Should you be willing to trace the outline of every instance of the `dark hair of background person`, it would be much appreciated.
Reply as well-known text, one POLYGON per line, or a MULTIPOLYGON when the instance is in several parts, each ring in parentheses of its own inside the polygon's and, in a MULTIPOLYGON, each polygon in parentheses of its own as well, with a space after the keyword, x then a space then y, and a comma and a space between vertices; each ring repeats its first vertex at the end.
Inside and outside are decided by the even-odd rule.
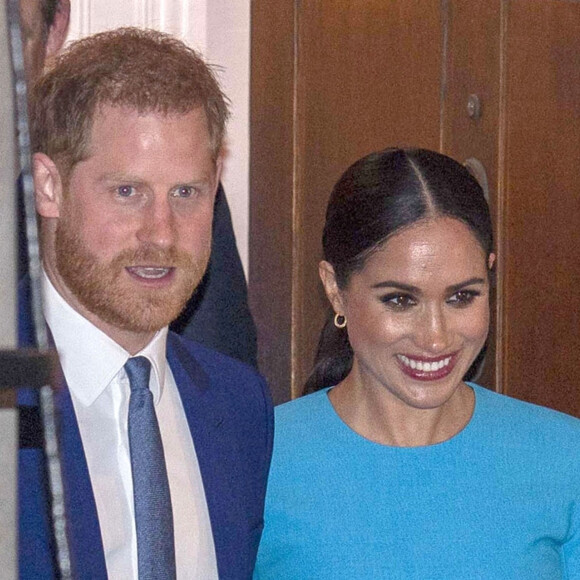
POLYGON ((47 39, 50 28, 53 24, 60 0, 41 0, 41 9, 44 27, 44 35, 45 39, 47 39))
POLYGON ((31 136, 33 152, 43 152, 56 162, 62 177, 66 181, 74 165, 86 157, 93 119, 99 107, 105 105, 130 108, 142 112, 157 112, 163 114, 185 114, 201 106, 205 110, 214 161, 219 155, 229 114, 227 97, 223 94, 212 69, 198 53, 170 35, 155 31, 132 28, 122 28, 89 36, 73 43, 55 59, 50 68, 34 85, 31 97, 31 136))
MULTIPOLYGON (((400 230, 422 220, 441 216, 455 218, 466 224, 474 234, 488 258, 493 250, 493 236, 490 212, 482 190, 475 178, 460 164, 445 155, 422 149, 387 149, 369 155, 359 160, 346 170, 333 189, 328 204, 322 242, 324 259, 333 266, 339 289, 345 289, 352 274, 363 269, 368 257, 393 235, 400 230)), ((352 368, 353 352, 348 339, 348 327, 340 330, 334 326, 332 312, 321 333, 314 367, 305 385, 303 395, 340 383, 348 374, 352 368)))

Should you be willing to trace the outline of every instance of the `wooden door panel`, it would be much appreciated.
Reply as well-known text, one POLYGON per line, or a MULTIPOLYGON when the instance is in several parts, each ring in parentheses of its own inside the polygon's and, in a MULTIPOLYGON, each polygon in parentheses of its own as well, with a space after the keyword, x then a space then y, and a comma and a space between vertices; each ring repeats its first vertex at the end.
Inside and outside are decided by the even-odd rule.
POLYGON ((294 68, 295 64, 294 27, 294 0, 279 0, 274 11, 268 1, 259 0, 252 3, 251 107, 250 112, 251 135, 249 253, 249 301, 258 331, 259 367, 268 380, 275 402, 288 400, 291 372, 292 295, 294 230, 293 226, 294 182, 293 177, 294 155, 294 68))
POLYGON ((509 4, 506 45, 506 104, 504 292, 503 297, 506 322, 504 350, 504 391, 517 397, 580 415, 580 384, 577 371, 580 348, 580 162, 580 3, 561 0, 512 0, 509 4))

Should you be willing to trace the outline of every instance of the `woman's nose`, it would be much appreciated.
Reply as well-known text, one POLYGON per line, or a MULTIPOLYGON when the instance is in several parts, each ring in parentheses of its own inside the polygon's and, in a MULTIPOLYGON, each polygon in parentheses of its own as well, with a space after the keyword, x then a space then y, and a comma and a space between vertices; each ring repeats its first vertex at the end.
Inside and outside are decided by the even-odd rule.
POLYGON ((415 334, 415 342, 425 354, 438 354, 445 351, 449 345, 449 337, 448 326, 443 308, 438 305, 436 306, 431 306, 425 309, 417 326, 415 334))

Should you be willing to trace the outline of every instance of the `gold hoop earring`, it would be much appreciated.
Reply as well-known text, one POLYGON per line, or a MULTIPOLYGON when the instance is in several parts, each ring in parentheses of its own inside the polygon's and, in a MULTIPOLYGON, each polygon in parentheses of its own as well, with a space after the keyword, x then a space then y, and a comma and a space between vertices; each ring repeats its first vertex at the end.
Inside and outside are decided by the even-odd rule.
POLYGON ((337 328, 342 329, 346 327, 347 323, 346 317, 344 315, 336 313, 334 317, 334 324, 337 328))

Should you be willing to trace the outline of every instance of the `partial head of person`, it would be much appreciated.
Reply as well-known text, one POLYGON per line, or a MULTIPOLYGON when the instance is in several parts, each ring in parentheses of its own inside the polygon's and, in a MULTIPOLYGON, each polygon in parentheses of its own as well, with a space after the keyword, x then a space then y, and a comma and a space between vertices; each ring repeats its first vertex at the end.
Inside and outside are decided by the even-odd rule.
POLYGON ((354 163, 342 176, 334 187, 328 205, 323 235, 323 259, 319 268, 322 283, 333 309, 334 319, 328 321, 322 333, 316 365, 305 387, 305 393, 335 385, 348 378, 372 388, 386 389, 395 399, 408 405, 426 408, 436 407, 452 394, 484 345, 488 333, 490 271, 494 263, 492 227, 488 204, 478 183, 464 167, 445 155, 423 149, 388 149, 367 156, 354 163))
POLYGON ((66 37, 70 16, 70 0, 20 0, 21 33, 23 46, 24 64, 28 82, 32 83, 41 73, 46 59, 57 54, 62 47, 66 37))
POLYGON ((154 332, 167 325, 179 314, 201 279, 209 259, 214 198, 218 185, 222 160, 222 145, 228 113, 227 103, 212 70, 197 53, 178 40, 163 33, 127 28, 98 34, 72 44, 35 85, 32 95, 31 127, 36 205, 40 218, 42 263, 48 276, 59 293, 73 307, 130 352, 136 352, 149 341, 154 332))

